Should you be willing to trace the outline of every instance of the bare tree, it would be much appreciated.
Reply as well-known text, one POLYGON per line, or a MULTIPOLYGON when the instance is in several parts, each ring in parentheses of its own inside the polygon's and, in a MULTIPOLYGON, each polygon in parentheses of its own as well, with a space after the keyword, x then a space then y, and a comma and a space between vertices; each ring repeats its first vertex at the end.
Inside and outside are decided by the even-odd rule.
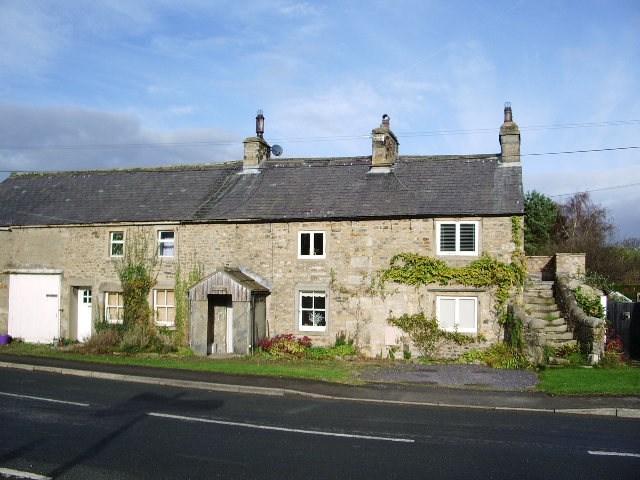
POLYGON ((576 193, 564 203, 558 204, 559 214, 555 229, 556 242, 571 252, 585 251, 595 246, 603 247, 610 244, 616 232, 616 228, 613 224, 608 210, 592 201, 588 192, 576 193))
POLYGON ((553 248, 555 252, 576 253, 586 253, 586 268, 588 272, 595 273, 611 282, 635 283, 640 280, 640 256, 635 254, 630 241, 628 246, 615 241, 616 230, 608 210, 600 205, 593 202, 588 192, 575 194, 564 203, 558 205, 559 216, 554 231, 555 246, 553 248))

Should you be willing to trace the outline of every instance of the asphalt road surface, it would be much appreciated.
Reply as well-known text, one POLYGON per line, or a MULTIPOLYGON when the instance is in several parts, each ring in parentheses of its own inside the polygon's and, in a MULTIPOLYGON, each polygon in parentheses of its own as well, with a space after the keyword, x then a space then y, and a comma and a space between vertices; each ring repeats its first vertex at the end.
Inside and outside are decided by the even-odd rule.
POLYGON ((316 478, 331 479, 496 478, 611 479, 640 477, 640 419, 539 414, 468 409, 454 409, 220 393, 6 369, 0 372, 0 474, 11 470, 53 479, 107 479, 316 478))

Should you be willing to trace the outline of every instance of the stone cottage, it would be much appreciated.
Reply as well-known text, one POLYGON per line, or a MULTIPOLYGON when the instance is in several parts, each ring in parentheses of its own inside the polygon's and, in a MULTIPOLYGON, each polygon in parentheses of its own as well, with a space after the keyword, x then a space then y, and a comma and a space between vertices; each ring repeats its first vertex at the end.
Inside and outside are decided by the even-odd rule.
POLYGON ((247 354, 260 338, 285 333, 311 337, 315 345, 331 345, 340 331, 354 337, 364 354, 386 356, 389 347, 395 345, 400 332, 387 325, 388 312, 398 315, 424 310, 429 316, 436 315, 444 328, 497 341, 501 334, 493 309, 495 300, 490 289, 432 285, 420 289, 394 284, 382 297, 371 288, 379 270, 389 267, 391 257, 404 251, 434 257, 452 266, 465 266, 485 253, 508 263, 515 248, 511 217, 524 215, 519 131, 508 105, 499 135, 501 153, 446 156, 401 156, 386 114, 380 127, 373 129, 371 156, 345 158, 271 158, 271 146, 264 140, 261 118, 255 136, 244 140, 244 161, 152 168, 13 174, 0 184, 0 332, 32 342, 48 342, 57 337, 81 340, 91 335, 96 321, 120 322, 122 314, 122 289, 112 261, 122 256, 128 239, 141 232, 152 239, 162 265, 149 299, 158 325, 176 328, 176 273, 200 269, 204 274, 189 289, 188 331, 190 344, 197 353, 228 352, 247 354))

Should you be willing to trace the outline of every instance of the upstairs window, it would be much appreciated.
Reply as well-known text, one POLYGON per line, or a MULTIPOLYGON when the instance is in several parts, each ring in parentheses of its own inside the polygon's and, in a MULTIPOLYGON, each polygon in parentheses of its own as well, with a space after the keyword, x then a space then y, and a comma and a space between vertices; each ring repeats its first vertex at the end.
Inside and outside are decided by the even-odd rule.
POLYGON ((160 257, 173 257, 174 253, 175 239, 174 240, 175 232, 173 231, 158 231, 158 244, 159 248, 158 253, 160 257))
POLYGON ((110 234, 110 257, 122 257, 124 254, 124 231, 111 231, 110 234))
POLYGON ((437 235, 438 239, 437 248, 437 253, 441 255, 478 255, 478 222, 437 222, 437 235))
POLYGON ((299 243, 298 258, 303 259, 312 259, 314 258, 319 259, 326 258, 325 245, 325 232, 321 231, 308 231, 304 232, 299 232, 299 243))

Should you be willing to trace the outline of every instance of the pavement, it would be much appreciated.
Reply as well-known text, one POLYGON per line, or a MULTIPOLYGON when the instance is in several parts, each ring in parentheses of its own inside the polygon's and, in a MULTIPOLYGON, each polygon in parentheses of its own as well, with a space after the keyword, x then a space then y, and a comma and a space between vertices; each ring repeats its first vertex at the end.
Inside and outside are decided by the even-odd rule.
MULTIPOLYGON (((402 377, 395 376, 392 380, 373 381, 360 385, 348 385, 309 380, 280 377, 249 375, 237 375, 166 368, 92 363, 66 359, 30 356, 0 355, 0 368, 4 368, 72 375, 102 379, 234 393, 297 397, 314 399, 384 403, 402 405, 414 405, 438 408, 457 408, 532 412, 554 414, 580 414, 640 419, 640 395, 549 395, 542 392, 519 390, 504 390, 438 386, 429 381, 418 383, 404 383, 402 377)), ((433 374, 441 373, 436 366, 429 366, 433 374)))

